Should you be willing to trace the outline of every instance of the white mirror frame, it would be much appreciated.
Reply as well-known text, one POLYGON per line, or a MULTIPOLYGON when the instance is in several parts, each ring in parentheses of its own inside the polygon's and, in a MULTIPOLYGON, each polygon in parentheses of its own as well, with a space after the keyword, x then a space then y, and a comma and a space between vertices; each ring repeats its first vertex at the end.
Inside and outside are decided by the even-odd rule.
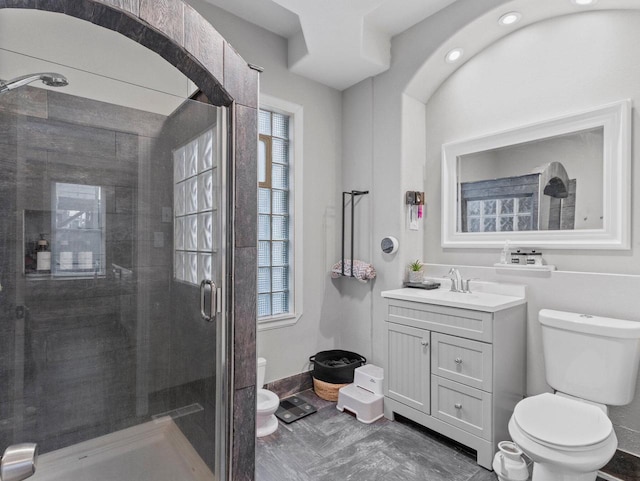
POLYGON ((630 197, 631 141, 631 100, 623 100, 594 109, 476 138, 448 143, 442 146, 442 248, 494 248, 503 246, 507 239, 515 246, 560 249, 589 249, 630 250, 631 209, 630 197), (476 233, 458 232, 459 219, 457 165, 460 156, 589 129, 603 127, 604 131, 603 158, 603 229, 503 232, 480 232, 476 233))

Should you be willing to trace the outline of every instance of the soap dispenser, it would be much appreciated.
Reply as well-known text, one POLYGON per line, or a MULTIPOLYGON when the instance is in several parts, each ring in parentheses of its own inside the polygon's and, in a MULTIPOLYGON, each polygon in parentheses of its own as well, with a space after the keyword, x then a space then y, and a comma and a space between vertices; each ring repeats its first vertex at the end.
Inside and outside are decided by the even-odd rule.
POLYGON ((510 241, 506 240, 500 256, 500 264, 508 264, 509 262, 510 241))

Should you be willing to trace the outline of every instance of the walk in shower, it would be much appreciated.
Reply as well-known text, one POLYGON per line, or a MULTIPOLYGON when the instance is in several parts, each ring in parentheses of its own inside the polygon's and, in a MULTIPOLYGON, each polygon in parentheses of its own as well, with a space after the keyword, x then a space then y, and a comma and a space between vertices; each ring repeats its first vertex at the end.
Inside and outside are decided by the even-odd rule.
POLYGON ((59 72, 68 78, 69 87, 53 89, 37 82, 0 93, 0 452, 14 443, 33 442, 39 445, 40 457, 33 480, 176 480, 219 480, 227 458, 227 400, 225 298, 220 291, 227 276, 227 109, 185 98, 196 88, 177 72, 164 76, 159 57, 118 34, 61 14, 4 9, 0 11, 0 78, 10 79, 36 72, 59 72), (111 49, 123 68, 115 72, 106 71, 112 58, 96 59, 94 50, 85 55, 74 52, 53 57, 47 45, 88 29, 91 33, 82 38, 98 47, 106 41, 127 44, 127 50, 111 49), (141 61, 138 70, 161 69, 150 73, 148 82, 121 73, 141 61), (25 29, 41 30, 28 36, 25 29), (20 41, 29 36, 29 47, 20 41))

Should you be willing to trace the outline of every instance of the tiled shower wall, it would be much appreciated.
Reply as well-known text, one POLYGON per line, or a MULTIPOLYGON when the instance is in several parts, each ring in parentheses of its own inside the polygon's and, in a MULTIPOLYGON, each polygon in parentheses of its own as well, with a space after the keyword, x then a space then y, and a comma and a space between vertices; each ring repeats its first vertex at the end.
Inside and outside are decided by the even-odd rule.
MULTIPOLYGON (((7 417, 3 416, 3 443, 30 441, 38 442, 44 452, 122 427, 122 421, 134 413, 135 373, 128 366, 135 365, 135 318, 136 290, 132 279, 116 278, 109 267, 114 263, 132 270, 135 264, 135 216, 138 169, 138 135, 108 128, 107 124, 117 125, 121 111, 117 109, 107 113, 98 104, 32 87, 2 96, 2 141, 6 146, 2 160, 3 168, 15 174, 14 185, 6 184, 2 202, 16 202, 6 214, 12 221, 2 233, 8 267, 2 282, 13 290, 3 297, 3 326, 15 325, 15 331, 2 338, 13 347, 13 355, 3 361, 2 369, 14 379, 3 386, 9 386, 7 417), (46 233, 50 240, 51 183, 56 181, 103 186, 106 206, 106 277, 79 279, 34 278, 23 275, 24 247, 34 230, 46 233), (97 112, 103 112, 102 125, 95 125, 91 118, 97 112), (39 226, 27 225, 39 217, 41 221, 39 226)), ((143 119, 158 132, 164 119, 158 116, 143 119)))
POLYGON ((39 442, 42 453, 149 420, 151 415, 197 403, 202 409, 177 421, 204 459, 213 464, 215 360, 215 330, 199 318, 197 288, 172 281, 172 221, 162 217, 162 207, 173 206, 172 150, 215 123, 215 107, 189 102, 171 116, 167 117, 34 88, 28 88, 0 97, 0 147, 2 230, 0 236, 0 251, 2 255, 1 338, 0 445, 29 441, 39 442), (106 205, 106 276, 80 279, 31 278, 22 274, 24 237, 23 212, 43 212, 36 230, 50 233, 51 183, 56 181, 103 186, 106 205))

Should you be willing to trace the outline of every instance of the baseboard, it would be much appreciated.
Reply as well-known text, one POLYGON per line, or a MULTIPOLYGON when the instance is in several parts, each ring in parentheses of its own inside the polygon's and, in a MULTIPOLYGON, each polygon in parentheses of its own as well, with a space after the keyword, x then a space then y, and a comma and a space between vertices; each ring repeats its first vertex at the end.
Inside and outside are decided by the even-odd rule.
POLYGON ((640 479, 640 457, 636 455, 621 450, 617 450, 610 462, 605 467, 601 469, 598 475, 601 478, 608 481, 636 481, 640 479))
POLYGON ((278 397, 282 399, 312 388, 313 386, 311 371, 307 371, 292 376, 267 383, 265 388, 275 393, 278 397))

